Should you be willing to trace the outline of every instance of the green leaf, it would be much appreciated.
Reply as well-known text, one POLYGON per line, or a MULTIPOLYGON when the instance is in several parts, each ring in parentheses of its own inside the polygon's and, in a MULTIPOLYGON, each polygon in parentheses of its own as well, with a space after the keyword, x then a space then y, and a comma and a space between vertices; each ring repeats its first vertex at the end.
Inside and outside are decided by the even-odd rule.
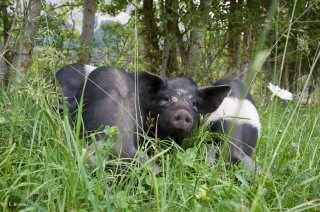
POLYGON ((114 204, 116 208, 125 209, 129 208, 128 207, 127 198, 127 192, 125 191, 121 191, 117 192, 115 195, 114 194, 111 198, 112 203, 114 204))
POLYGON ((198 149, 195 147, 187 149, 185 152, 178 152, 177 156, 180 162, 185 166, 193 167, 194 165, 194 161, 196 157, 198 149))
POLYGON ((0 117, 0 124, 7 124, 8 122, 8 121, 5 117, 1 116, 0 117))

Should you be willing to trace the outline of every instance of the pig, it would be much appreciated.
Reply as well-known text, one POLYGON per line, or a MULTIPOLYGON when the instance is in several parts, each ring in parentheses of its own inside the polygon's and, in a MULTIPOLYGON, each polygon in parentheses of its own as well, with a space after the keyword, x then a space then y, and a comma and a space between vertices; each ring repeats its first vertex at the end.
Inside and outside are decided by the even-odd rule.
MULTIPOLYGON (((119 130, 119 134, 115 139, 115 144, 112 154, 105 159, 109 159, 113 156, 117 157, 130 161, 135 157, 139 147, 139 135, 146 130, 147 120, 153 120, 157 122, 157 129, 152 128, 149 133, 154 134, 156 129, 160 139, 169 137, 182 146, 184 139, 192 134, 198 122, 199 114, 204 114, 212 112, 216 110, 230 90, 230 85, 212 86, 198 88, 197 84, 191 79, 187 78, 163 78, 157 75, 146 72, 139 72, 136 74, 129 73, 121 69, 110 67, 98 67, 89 74, 83 95, 83 111, 82 115, 84 127, 86 132, 90 133, 98 130, 105 126, 111 126, 116 125, 119 130), (138 87, 134 87, 137 80, 138 87)), ((75 96, 67 96, 75 100, 75 102, 80 102, 82 92, 84 85, 84 77, 77 82, 82 84, 76 92, 72 92, 75 96)), ((65 75, 64 79, 71 77, 72 73, 68 73, 68 67, 59 73, 65 75)), ((68 89, 67 81, 58 80, 62 88, 66 87, 68 89)), ((102 150, 103 146, 102 139, 98 139, 98 148, 102 150)), ((95 154, 89 158, 89 163, 95 164, 95 154)), ((147 162, 149 158, 138 158, 141 163, 147 162)), ((163 169, 155 163, 154 168, 159 172, 163 169)), ((94 144, 89 145, 89 151, 94 150, 94 144)))
MULTIPOLYGON (((59 70, 56 74, 56 78, 60 84, 64 97, 66 97, 70 111, 73 115, 77 107, 77 101, 75 97, 79 94, 77 93, 80 92, 85 79, 96 67, 88 65, 74 63, 76 64, 71 64, 64 67, 59 70)), ((61 105, 57 106, 61 108, 61 105)))
MULTIPOLYGON (((229 158, 230 162, 235 164, 241 161, 243 161, 247 169, 261 171, 260 167, 256 167, 254 162, 252 159, 253 152, 261 133, 261 126, 260 119, 251 94, 248 92, 244 95, 247 90, 242 82, 237 80, 218 80, 212 85, 214 86, 229 85, 231 88, 231 92, 222 102, 218 109, 210 114, 205 124, 206 128, 213 132, 218 132, 225 135, 230 136, 229 153, 229 158), (244 96, 244 98, 240 97, 244 96)), ((224 142, 220 139, 216 139, 213 144, 209 144, 208 162, 214 163, 216 159, 217 150, 217 145, 220 145, 224 142)))
POLYGON ((199 114, 205 114, 216 110, 221 103, 223 99, 228 93, 230 89, 230 85, 212 86, 198 88, 197 84, 190 78, 177 77, 164 79, 159 76, 151 74, 147 72, 139 72, 139 84, 140 100, 144 113, 144 120, 146 119, 146 115, 150 114, 151 118, 157 119, 158 134, 159 138, 171 137, 177 144, 182 145, 185 138, 191 135, 198 123, 199 114))

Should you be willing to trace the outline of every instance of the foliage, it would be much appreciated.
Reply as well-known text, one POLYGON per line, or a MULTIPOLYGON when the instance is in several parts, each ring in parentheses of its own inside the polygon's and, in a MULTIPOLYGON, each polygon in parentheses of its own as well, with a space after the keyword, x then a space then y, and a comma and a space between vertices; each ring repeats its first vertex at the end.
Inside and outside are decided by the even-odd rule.
POLYGON ((112 15, 112 16, 116 16, 119 12, 124 11, 125 11, 128 5, 128 1, 126 0, 112 0, 107 3, 103 2, 105 1, 100 1, 98 5, 98 10, 102 12, 102 13, 106 13, 112 15))
POLYGON ((93 61, 98 61, 94 64, 100 65, 99 64, 114 66, 117 66, 126 68, 133 68, 134 59, 135 55, 135 44, 134 29, 133 25, 134 23, 132 19, 126 24, 128 25, 123 25, 119 23, 115 22, 110 23, 106 23, 102 25, 100 30, 95 32, 98 37, 99 40, 93 56, 93 61))
MULTIPOLYGON (((209 84, 217 78, 226 77, 245 79, 251 63, 258 51, 270 48, 271 52, 257 76, 265 85, 270 81, 292 91, 302 92, 302 80, 309 72, 313 56, 317 54, 318 45, 319 23, 317 19, 320 8, 318 0, 298 1, 294 4, 286 0, 276 1, 229 1, 212 1, 211 7, 202 8, 202 3, 207 1, 189 1, 179 0, 173 5, 176 9, 172 8, 167 1, 152 2, 151 8, 145 8, 146 2, 142 1, 131 2, 125 1, 112 1, 108 2, 100 1, 97 6, 97 11, 103 14, 116 15, 126 10, 132 17, 128 24, 122 25, 116 22, 104 23, 101 28, 95 30, 96 38, 87 49, 95 52, 91 63, 98 65, 110 65, 132 69, 135 58, 139 54, 139 62, 141 70, 150 70, 156 73, 163 71, 169 76, 184 75, 190 72, 195 79, 202 84, 209 84), (202 31, 197 27, 205 17, 206 19, 204 28, 205 36, 203 42, 196 42, 191 39, 196 35, 194 31, 202 31), (194 49, 199 49, 196 58, 191 58, 194 49), (190 64, 190 61, 196 59, 196 63, 190 64), (167 56, 165 48, 170 49, 167 56), (195 48, 192 45, 203 45, 195 48), (195 69, 192 74, 189 69, 195 69), (146 9, 152 10, 148 14, 146 9)), ((70 11, 81 11, 83 2, 82 0, 62 2, 59 6, 49 2, 42 5, 44 13, 38 21, 39 30, 35 38, 37 42, 35 48, 42 47, 54 48, 62 53, 65 61, 74 62, 80 49, 80 33, 69 22, 70 11)), ((13 0, 7 0, 9 24, 6 28, 10 28, 14 16, 15 6, 13 0)), ((312 84, 318 83, 319 77, 319 69, 315 68, 312 75, 312 79, 309 87, 312 92, 312 84)), ((13 48, 19 29, 11 31, 11 50, 13 48)), ((25 17, 17 17, 16 26, 20 26, 25 17)), ((11 59, 12 51, 7 55, 7 59, 11 64, 11 59)), ((33 55, 38 56, 38 51, 33 55)), ((1 19, 0 23, 5 24, 1 19)))

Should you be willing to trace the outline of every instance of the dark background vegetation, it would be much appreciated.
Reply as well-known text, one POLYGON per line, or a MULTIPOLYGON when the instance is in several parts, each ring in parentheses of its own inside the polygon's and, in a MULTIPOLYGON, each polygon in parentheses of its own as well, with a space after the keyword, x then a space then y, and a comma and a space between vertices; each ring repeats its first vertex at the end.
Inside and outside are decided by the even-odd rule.
MULTIPOLYGON (((262 50, 270 50, 269 54, 259 69, 255 78, 263 89, 268 82, 272 82, 292 91, 297 94, 301 93, 306 77, 310 72, 311 66, 319 48, 320 22, 320 5, 318 0, 296 1, 242 0, 214 1, 210 0, 186 1, 182 0, 136 1, 99 1, 95 0, 87 1, 75 1, 49 2, 38 0, 31 0, 27 2, 8 0, 3 0, 0 5, 1 13, 0 27, 1 37, 1 69, 0 80, 2 85, 23 79, 28 73, 32 62, 39 62, 38 72, 45 76, 52 76, 45 70, 58 70, 62 65, 76 61, 98 66, 103 65, 110 65, 128 69, 133 72, 136 60, 140 70, 145 70, 165 76, 189 76, 194 78, 201 84, 209 83, 218 78, 245 79, 256 54, 262 50), (125 11, 131 15, 129 22, 125 24, 110 21, 104 22, 95 28, 95 14, 107 14, 114 16, 125 11), (73 11, 83 11, 82 33, 75 27, 76 23, 70 20, 73 11)), ((313 92, 319 80, 319 61, 312 72, 312 77, 308 85, 308 91, 313 92)))

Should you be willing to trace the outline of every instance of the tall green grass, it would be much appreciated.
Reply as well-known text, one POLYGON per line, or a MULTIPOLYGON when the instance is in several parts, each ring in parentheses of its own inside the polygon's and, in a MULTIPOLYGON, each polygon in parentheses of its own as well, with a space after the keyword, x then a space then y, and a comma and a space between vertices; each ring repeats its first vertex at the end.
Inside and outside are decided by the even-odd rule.
MULTIPOLYGON (((215 135, 199 128, 194 135, 188 139, 189 148, 182 149, 170 141, 158 140, 145 137, 145 143, 150 143, 144 147, 139 154, 148 154, 153 159, 149 164, 139 165, 136 161, 127 163, 120 160, 104 161, 103 159, 111 150, 112 136, 105 139, 106 150, 98 155, 97 166, 93 167, 85 163, 89 154, 86 150, 88 143, 87 139, 79 137, 80 129, 80 119, 76 128, 69 122, 68 113, 61 115, 51 106, 58 104, 60 94, 41 74, 40 66, 33 65, 33 70, 25 82, 0 91, 0 206, 3 211, 33 210, 50 211, 92 210, 99 211, 246 211, 289 211, 320 210, 320 176, 319 165, 320 151, 319 104, 311 105, 300 105, 298 101, 284 102, 278 99, 271 100, 262 98, 257 101, 262 123, 262 135, 255 152, 255 161, 265 171, 262 175, 244 169, 244 163, 226 170, 226 161, 222 158, 214 165, 206 163, 206 144, 215 135), (156 176, 150 165, 154 161, 161 164, 165 172, 156 176)), ((258 52, 247 81, 248 85, 252 83, 258 71, 271 50, 258 52)), ((49 63, 50 73, 56 71, 57 53, 44 58, 42 62, 54 61, 49 63)), ((135 22, 135 35, 136 39, 135 54, 135 71, 139 70, 138 63, 138 39, 137 22, 135 22)), ((266 26, 258 46, 265 42, 268 31, 266 26)), ((273 1, 273 7, 266 22, 273 17, 277 1, 273 1)), ((115 133, 114 128, 107 129, 110 134, 115 133)), ((284 32, 290 34, 290 28, 284 32)), ((54 51, 43 51, 49 54, 54 51)), ((290 23, 296 21, 291 19, 290 23)))
MULTIPOLYGON (((226 162, 221 158, 215 166, 206 162, 206 144, 214 135, 199 128, 188 141, 190 148, 182 149, 170 141, 158 140, 156 146, 153 138, 145 138, 150 144, 148 153, 151 158, 161 164, 165 170, 163 174, 155 175, 149 164, 139 166, 136 162, 126 163, 120 160, 104 161, 102 156, 108 152, 102 153, 96 167, 89 166, 86 162, 88 155, 86 151, 88 140, 78 137, 79 132, 68 122, 67 114, 62 116, 51 106, 58 103, 58 92, 44 78, 33 76, 23 83, 0 93, 0 207, 5 211, 28 210, 59 211, 82 210, 151 211, 227 211, 231 210, 244 211, 252 209, 256 211, 275 210, 304 211, 303 210, 320 210, 320 181, 319 162, 320 152, 319 105, 300 105, 297 101, 285 102, 278 99, 259 99, 258 106, 262 121, 262 137, 257 145, 255 161, 267 172, 270 168, 270 175, 256 173, 245 170, 243 164, 232 166, 230 170, 226 170, 226 162)), ((143 149, 140 154, 145 154, 147 150, 143 149)), ((108 138, 104 141, 108 144, 108 138)))

